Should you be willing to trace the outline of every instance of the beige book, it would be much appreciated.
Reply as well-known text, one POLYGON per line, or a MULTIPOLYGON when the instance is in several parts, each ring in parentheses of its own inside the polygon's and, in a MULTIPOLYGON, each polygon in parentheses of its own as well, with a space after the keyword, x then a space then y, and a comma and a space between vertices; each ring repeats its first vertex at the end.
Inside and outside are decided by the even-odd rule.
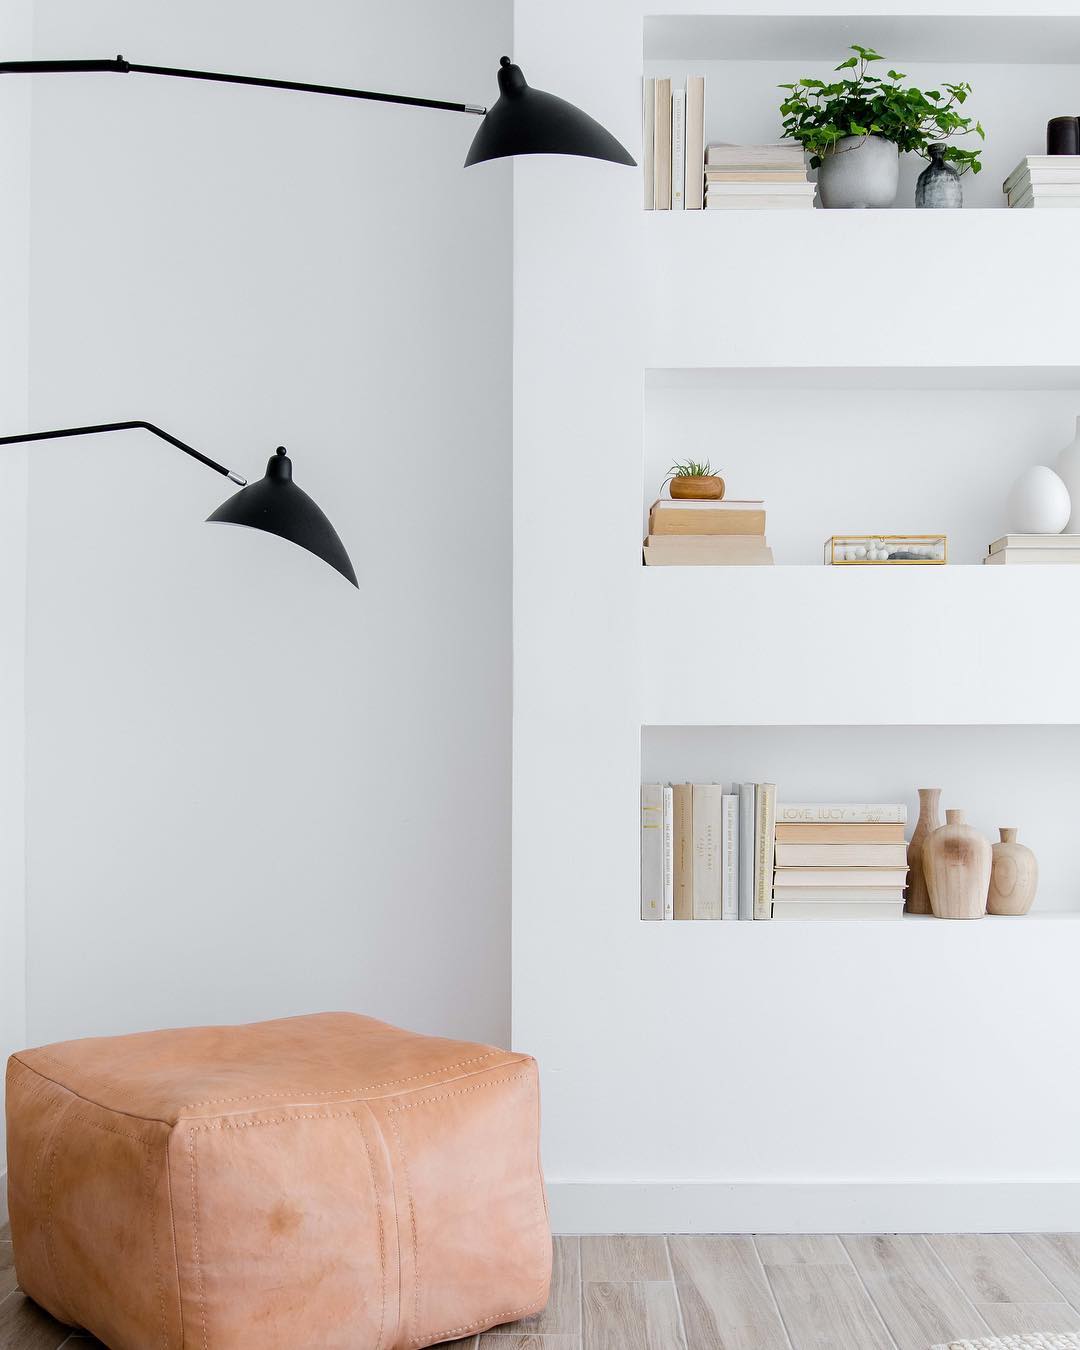
POLYGON ((827 868, 907 867, 906 843, 778 843, 776 847, 776 867, 827 868))
POLYGON ((898 901, 903 902, 904 894, 903 887, 789 887, 778 883, 774 888, 773 895, 774 901, 780 899, 801 903, 811 903, 817 900, 834 900, 847 902, 862 901, 885 903, 898 901))
POLYGON ((875 824, 801 823, 790 824, 778 823, 776 827, 776 843, 838 843, 851 844, 904 842, 905 828, 903 824, 879 823, 875 824))
POLYGON ((703 76, 688 76, 686 82, 686 154, 685 209, 690 210, 701 210, 704 204, 703 182, 704 164, 705 80, 703 76))
POLYGON ((771 548, 762 546, 753 552, 736 556, 723 554, 703 549, 690 548, 667 551, 646 546, 643 551, 644 565, 650 567, 695 566, 774 566, 774 559, 771 548))
POLYGON ((1020 564, 1040 564, 1075 565, 1080 563, 1080 549, 1005 548, 984 558, 982 563, 991 565, 1020 564))
POLYGON ((673 790, 673 917, 677 920, 689 920, 693 918, 693 792, 691 784, 675 784, 673 790))
POLYGON ((664 873, 663 850, 664 819, 663 786, 658 783, 642 783, 641 788, 641 845, 640 849, 641 887, 641 919, 646 920, 664 920, 664 873))
POLYGON ((670 210, 672 201, 671 194, 672 144, 671 140, 672 118, 671 78, 657 78, 654 85, 655 97, 654 130, 654 208, 660 210, 670 210))
POLYGON ((775 885, 786 887, 901 887, 907 882, 907 865, 901 867, 879 868, 817 868, 785 867, 775 871, 775 885))
POLYGON ((754 884, 754 920, 766 920, 771 918, 776 792, 775 784, 756 784, 755 791, 755 861, 754 884))
POLYGON ((652 535, 644 542, 645 565, 702 564, 772 564, 772 553, 761 536, 679 535, 652 535))
POLYGON ((723 787, 718 784, 693 784, 692 789, 693 855, 692 898, 692 917, 696 920, 720 920, 722 916, 723 836, 723 787))
POLYGON ((655 203, 654 160, 655 148, 655 79, 646 77, 643 82, 643 152, 644 206, 646 210, 654 210, 655 203))
POLYGON ((805 169, 755 169, 715 168, 709 167, 705 173, 706 184, 721 183, 754 183, 758 182, 777 183, 803 183, 807 182, 805 169))
POLYGON ((707 510, 654 505, 650 511, 649 530, 651 536, 670 535, 714 535, 765 536, 765 509, 751 506, 725 510, 707 510))
POLYGON ((808 904, 801 902, 790 902, 781 898, 773 902, 773 918, 780 921, 793 920, 857 920, 874 922, 884 920, 897 921, 903 918, 903 900, 891 902, 839 902, 825 899, 808 904))

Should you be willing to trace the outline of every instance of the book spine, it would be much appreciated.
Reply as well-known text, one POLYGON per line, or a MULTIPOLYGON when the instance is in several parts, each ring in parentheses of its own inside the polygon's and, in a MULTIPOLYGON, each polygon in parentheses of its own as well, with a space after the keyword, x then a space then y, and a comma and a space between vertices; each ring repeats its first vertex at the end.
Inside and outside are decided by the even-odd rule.
POLYGON ((754 880, 755 858, 754 846, 755 838, 755 789, 752 783, 743 783, 738 786, 739 802, 739 829, 740 837, 738 919, 752 921, 754 913, 754 880))
POLYGON ((642 151, 644 186, 644 206, 646 210, 654 210, 655 202, 655 157, 654 137, 655 115, 655 80, 650 77, 643 80, 643 147, 642 151))
POLYGON ((673 785, 673 830, 674 870, 673 889, 674 919, 679 920, 691 920, 693 916, 693 833, 692 786, 688 784, 673 785))
POLYGON ((720 786, 709 784, 695 784, 692 788, 693 861, 692 866, 692 917, 696 920, 719 920, 722 916, 723 816, 723 792, 720 786))
POLYGON ((671 78, 659 78, 655 80, 654 147, 654 208, 661 210, 670 210, 671 204, 671 78))
POLYGON ((690 210, 701 210, 704 204, 704 192, 705 78, 701 76, 688 76, 686 86, 686 154, 685 209, 690 210))
POLYGON ((663 920, 664 914, 664 833, 663 788, 659 783, 644 783, 641 788, 641 919, 646 920, 663 920))
POLYGON ((776 820, 777 824, 802 823, 824 823, 831 822, 847 824, 862 823, 907 823, 907 807, 901 804, 825 804, 783 803, 776 806, 776 820))
POLYGON ((673 210, 685 210, 686 150, 686 95, 684 89, 672 91, 672 174, 671 205, 673 210))
POLYGON ((663 787, 663 918, 670 921, 674 916, 674 817, 673 788, 670 785, 663 787))
POLYGON ((758 784, 756 791, 756 803, 754 920, 765 920, 771 918, 776 788, 774 784, 758 784))
POLYGON ((732 794, 724 794, 722 801, 723 827, 723 861, 721 917, 726 920, 738 918, 739 839, 739 797, 732 794))

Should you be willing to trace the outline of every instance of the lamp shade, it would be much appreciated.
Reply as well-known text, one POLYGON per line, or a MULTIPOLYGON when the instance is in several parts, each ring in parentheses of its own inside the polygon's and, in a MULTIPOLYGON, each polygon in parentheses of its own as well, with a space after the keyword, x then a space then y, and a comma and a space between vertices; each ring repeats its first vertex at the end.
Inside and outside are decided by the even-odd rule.
POLYGON ((529 86, 520 68, 504 56, 498 74, 500 97, 484 118, 468 152, 466 166, 503 157, 528 154, 557 154, 587 157, 632 166, 635 161, 623 146, 598 122, 567 101, 529 86))
POLYGON ((234 494, 208 517, 208 521, 240 525, 262 530, 286 539, 313 553, 339 572, 354 585, 358 586, 356 574, 341 540, 326 516, 309 495, 292 481, 292 463, 282 446, 268 462, 265 476, 234 494))

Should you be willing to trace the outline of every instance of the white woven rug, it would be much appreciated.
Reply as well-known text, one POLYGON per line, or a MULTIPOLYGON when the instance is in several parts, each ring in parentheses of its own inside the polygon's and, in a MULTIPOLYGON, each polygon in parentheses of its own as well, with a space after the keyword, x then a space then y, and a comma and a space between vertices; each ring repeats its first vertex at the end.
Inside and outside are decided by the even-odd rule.
POLYGON ((1080 1350, 1080 1335, 1069 1333, 1056 1334, 1047 1333, 1021 1335, 998 1338, 956 1341, 933 1347, 930 1350, 1080 1350))

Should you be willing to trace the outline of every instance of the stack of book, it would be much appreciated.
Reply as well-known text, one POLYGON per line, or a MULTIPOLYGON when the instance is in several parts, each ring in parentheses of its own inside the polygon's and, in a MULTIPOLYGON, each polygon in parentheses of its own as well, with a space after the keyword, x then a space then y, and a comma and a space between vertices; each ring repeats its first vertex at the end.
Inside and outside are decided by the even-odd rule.
POLYGON ((772 916, 776 919, 899 919, 903 913, 907 866, 905 835, 906 809, 903 805, 855 804, 780 804, 776 813, 772 916))
POLYGON ((701 210, 704 202, 704 156, 705 82, 703 76, 687 76, 684 87, 674 87, 671 78, 646 78, 643 87, 643 141, 644 205, 646 210, 701 210))
POLYGON ((763 145, 711 145, 707 148, 705 172, 705 204, 708 209, 736 210, 743 209, 812 209, 814 204, 815 185, 808 182, 805 156, 801 146, 791 141, 763 145))
POLYGON ((654 503, 650 510, 648 535, 643 548, 645 566, 700 565, 772 565, 773 556, 765 537, 765 505, 763 501, 741 501, 725 499, 720 501, 674 500, 665 498, 654 503))
POLYGON ((998 565, 1013 564, 1080 564, 1080 534, 1042 535, 1020 535, 1012 534, 1004 536, 990 544, 988 555, 983 560, 984 564, 998 565))
POLYGON ((1036 155, 1026 157, 1004 181, 1003 190, 1007 197, 1009 207, 1025 208, 1036 207, 1080 207, 1080 156, 1064 155, 1036 155))
POLYGON ((641 919, 676 920, 766 919, 770 917, 773 862, 773 820, 775 809, 775 784, 676 784, 644 783, 641 790, 641 919))

